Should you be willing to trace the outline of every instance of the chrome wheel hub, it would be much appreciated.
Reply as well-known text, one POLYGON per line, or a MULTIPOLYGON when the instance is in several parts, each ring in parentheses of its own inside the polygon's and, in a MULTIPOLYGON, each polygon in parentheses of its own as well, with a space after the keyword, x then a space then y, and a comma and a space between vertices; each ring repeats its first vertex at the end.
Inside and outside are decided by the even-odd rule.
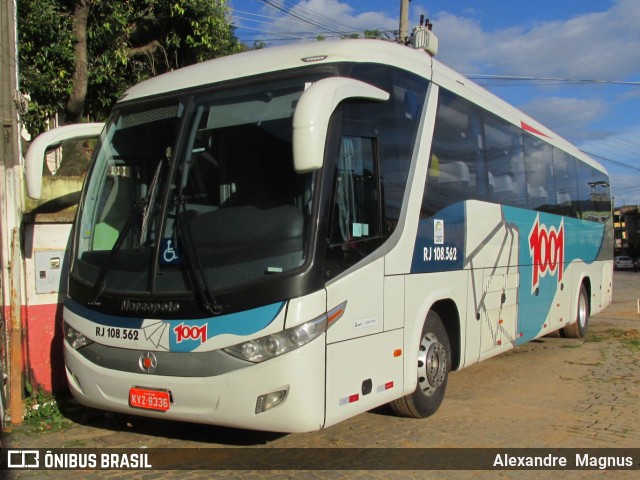
POLYGON ((444 347, 438 340, 434 334, 429 333, 423 337, 420 346, 418 356, 418 383, 422 392, 426 396, 430 396, 442 385, 446 378, 447 368, 447 360, 446 351, 444 347))

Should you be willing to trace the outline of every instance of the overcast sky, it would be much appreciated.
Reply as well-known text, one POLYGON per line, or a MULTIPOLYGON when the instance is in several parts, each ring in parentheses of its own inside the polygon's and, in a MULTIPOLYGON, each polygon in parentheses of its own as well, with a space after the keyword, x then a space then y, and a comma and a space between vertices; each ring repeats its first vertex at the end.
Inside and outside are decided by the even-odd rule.
MULTIPOLYGON (((497 79, 476 79, 476 81, 540 121, 584 150, 605 158, 595 157, 609 170, 616 205, 640 204, 640 55, 640 0, 413 0, 410 4, 410 25, 418 24, 420 13, 431 19, 439 41, 439 60, 464 74, 514 76, 604 81, 600 83, 546 80, 520 81, 497 79), (614 82, 638 82, 638 85, 622 85, 614 82)), ((400 0, 230 0, 238 37, 249 44, 262 39, 272 46, 294 41, 313 41, 319 33, 328 38, 347 32, 362 32, 366 29, 398 30, 400 0)))

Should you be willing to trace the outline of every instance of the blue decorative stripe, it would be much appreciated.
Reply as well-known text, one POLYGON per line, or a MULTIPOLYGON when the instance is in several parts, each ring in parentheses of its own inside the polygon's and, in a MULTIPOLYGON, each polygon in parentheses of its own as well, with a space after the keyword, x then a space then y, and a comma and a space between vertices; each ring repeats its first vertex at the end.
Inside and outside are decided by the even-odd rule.
MULTIPOLYGON (((531 340, 539 335, 550 312, 556 292, 562 283, 571 283, 570 278, 566 278, 566 272, 574 262, 594 263, 605 246, 605 224, 513 207, 487 204, 487 208, 501 208, 501 219, 495 229, 505 228, 517 234, 518 241, 517 250, 518 254, 517 265, 473 264, 473 268, 517 267, 520 279, 517 296, 518 307, 516 344, 521 344, 531 340)), ((433 216, 419 220, 410 273, 433 273, 465 269, 475 252, 465 252, 467 235, 475 235, 474 226, 485 220, 481 218, 469 218, 465 201, 446 207, 433 216)), ((482 242, 478 248, 494 248, 482 242)))
MULTIPOLYGON (((169 327, 169 344, 164 346, 171 351, 182 352, 193 351, 212 337, 224 334, 230 334, 242 336, 251 335, 264 329, 276 319, 286 304, 285 301, 272 304, 241 312, 200 319, 156 320, 166 326, 161 331, 169 327)), ((141 318, 107 315, 87 308, 68 298, 65 302, 65 307, 71 312, 92 322, 99 325, 132 329, 142 329, 146 319, 141 318)), ((153 322, 153 319, 149 319, 146 326, 150 326, 149 321, 153 322)))
POLYGON ((185 321, 177 320, 168 320, 164 322, 170 326, 170 351, 186 352, 193 351, 208 339, 223 334, 232 334, 242 336, 251 335, 264 329, 277 317, 285 306, 285 302, 280 302, 241 312, 204 319, 198 319, 185 321))
POLYGON ((551 309, 553 300, 559 285, 558 273, 540 276, 537 288, 533 285, 533 272, 536 267, 532 261, 528 235, 536 222, 548 229, 554 228, 558 232, 562 224, 564 240, 564 255, 562 268, 566 270, 575 261, 579 260, 589 264, 595 261, 601 248, 604 236, 604 224, 587 221, 510 207, 502 207, 505 220, 514 226, 519 232, 519 259, 520 285, 518 291, 518 332, 523 335, 515 341, 518 346, 538 336, 551 309))
POLYGON ((94 323, 101 325, 113 327, 135 328, 141 328, 144 319, 139 317, 130 317, 109 315, 94 311, 69 298, 67 298, 64 303, 65 307, 74 314, 84 318, 94 323))

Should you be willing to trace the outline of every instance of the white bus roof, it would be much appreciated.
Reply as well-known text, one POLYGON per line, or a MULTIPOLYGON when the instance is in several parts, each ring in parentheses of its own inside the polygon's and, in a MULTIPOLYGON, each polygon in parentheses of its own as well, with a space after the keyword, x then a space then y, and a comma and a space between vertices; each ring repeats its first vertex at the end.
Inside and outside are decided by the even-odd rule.
POLYGON ((130 101, 249 76, 311 65, 340 62, 369 62, 396 66, 424 77, 494 113, 517 126, 529 131, 576 157, 603 171, 603 167, 567 141, 524 113, 462 75, 434 59, 424 51, 386 41, 357 39, 349 39, 292 44, 250 51, 207 61, 163 74, 140 83, 127 90, 120 101, 130 101))
POLYGON ((273 47, 250 51, 207 61, 180 69, 152 78, 130 88, 125 94, 122 100, 130 100, 219 82, 258 74, 285 70, 312 64, 317 65, 325 63, 344 62, 372 62, 398 66, 427 78, 431 76, 431 57, 424 52, 383 41, 352 39, 291 44, 285 46, 273 47))

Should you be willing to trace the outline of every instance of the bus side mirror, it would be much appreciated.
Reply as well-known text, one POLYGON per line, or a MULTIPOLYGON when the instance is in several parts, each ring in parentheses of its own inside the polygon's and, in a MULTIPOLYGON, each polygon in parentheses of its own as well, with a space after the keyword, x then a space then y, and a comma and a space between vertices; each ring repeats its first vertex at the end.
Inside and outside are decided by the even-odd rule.
POLYGON ((83 123, 60 127, 44 132, 33 140, 29 147, 25 156, 25 176, 27 192, 28 196, 34 199, 39 199, 41 195, 43 163, 48 152, 60 146, 64 141, 75 140, 80 140, 99 137, 105 123, 83 123))
POLYGON ((303 93, 298 102, 293 117, 293 146, 294 168, 297 173, 306 173, 322 168, 328 126, 330 117, 337 106, 346 99, 355 98, 380 101, 389 100, 390 94, 376 87, 364 82, 344 77, 332 77, 317 81, 313 84, 303 93))

